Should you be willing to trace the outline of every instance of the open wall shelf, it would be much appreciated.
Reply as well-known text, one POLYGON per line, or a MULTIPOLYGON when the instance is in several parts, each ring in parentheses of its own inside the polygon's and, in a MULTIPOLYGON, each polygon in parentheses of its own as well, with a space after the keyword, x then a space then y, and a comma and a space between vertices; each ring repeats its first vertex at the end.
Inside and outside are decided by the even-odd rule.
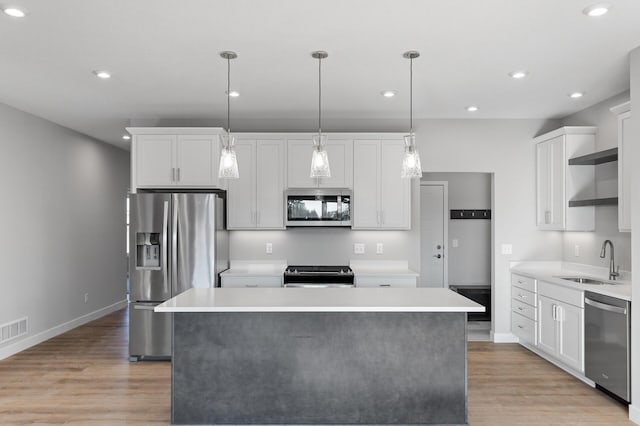
POLYGON ((593 206, 604 205, 618 205, 618 197, 611 197, 609 198, 599 198, 579 200, 569 200, 569 207, 593 206))
POLYGON ((606 150, 593 153, 569 159, 568 162, 569 165, 595 165, 609 162, 618 161, 618 148, 612 148, 606 150))

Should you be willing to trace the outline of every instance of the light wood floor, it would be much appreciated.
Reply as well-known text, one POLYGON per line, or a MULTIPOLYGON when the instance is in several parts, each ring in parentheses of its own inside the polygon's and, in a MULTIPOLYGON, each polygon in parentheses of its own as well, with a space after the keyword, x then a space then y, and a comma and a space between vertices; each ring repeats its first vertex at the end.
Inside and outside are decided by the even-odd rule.
MULTIPOLYGON (((129 363, 127 347, 127 311, 122 310, 57 337, 0 362, 0 425, 167 425, 170 418, 170 364, 166 362, 151 362, 129 363)), ((516 344, 496 344, 481 342, 469 342, 469 425, 632 425, 627 419, 627 408, 581 382, 516 344)))

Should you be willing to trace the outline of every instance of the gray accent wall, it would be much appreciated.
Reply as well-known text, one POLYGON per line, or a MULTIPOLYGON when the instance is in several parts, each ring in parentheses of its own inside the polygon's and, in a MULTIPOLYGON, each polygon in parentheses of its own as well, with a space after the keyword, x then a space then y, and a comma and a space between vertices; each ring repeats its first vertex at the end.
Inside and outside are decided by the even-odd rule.
MULTIPOLYGON (((631 271, 631 233, 618 231, 618 206, 597 206, 595 218, 595 232, 564 232, 563 237, 564 249, 562 259, 565 261, 605 267, 609 265, 608 256, 604 259, 599 257, 601 246, 604 240, 609 239, 614 243, 616 264, 620 265, 621 270, 631 271), (580 256, 575 256, 575 245, 579 246, 578 252, 580 256)), ((562 126, 595 126, 599 129, 596 138, 596 151, 617 147, 617 115, 610 111, 611 107, 621 104, 629 100, 630 92, 624 92, 563 119, 562 126)), ((617 162, 596 165, 596 194, 600 197, 617 197, 617 162)))
MULTIPOLYGON (((448 230, 448 280, 450 285, 491 284, 491 220, 481 219, 451 219, 447 214, 448 230), (457 240, 458 246, 454 247, 453 240, 457 240)), ((424 173, 421 181, 448 181, 448 209, 491 209, 491 174, 487 173, 424 173)))
POLYGON ((125 199, 129 182, 129 153, 48 121, 0 103, 0 179, 3 183, 0 222, 2 226, 2 243, 0 247, 0 268, 2 275, 0 282, 0 325, 27 316, 30 329, 26 337, 0 345, 0 358, 12 352, 9 347, 29 345, 80 323, 96 313, 126 299, 125 199))

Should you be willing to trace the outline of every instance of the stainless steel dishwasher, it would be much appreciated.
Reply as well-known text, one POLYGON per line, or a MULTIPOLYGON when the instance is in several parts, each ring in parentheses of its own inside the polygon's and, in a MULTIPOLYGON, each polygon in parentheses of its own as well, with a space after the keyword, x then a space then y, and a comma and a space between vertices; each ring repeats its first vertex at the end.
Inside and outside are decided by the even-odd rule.
POLYGON ((602 388, 628 403, 631 401, 630 388, 630 302, 624 300, 586 291, 584 296, 585 306, 585 375, 602 388))

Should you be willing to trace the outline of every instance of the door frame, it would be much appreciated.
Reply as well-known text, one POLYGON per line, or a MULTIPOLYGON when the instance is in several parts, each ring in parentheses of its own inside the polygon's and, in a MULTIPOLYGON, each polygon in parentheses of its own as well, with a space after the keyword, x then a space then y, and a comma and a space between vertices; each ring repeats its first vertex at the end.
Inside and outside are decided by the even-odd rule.
MULTIPOLYGON (((443 288, 449 288, 448 275, 448 223, 449 219, 448 214, 448 181, 420 181, 420 189, 424 186, 443 186, 443 260, 443 288)), ((420 251, 422 257, 422 239, 420 234, 420 251)), ((420 207, 421 216, 422 218, 422 210, 420 207)), ((420 201, 421 199, 421 189, 420 191, 420 201)), ((422 226, 421 220, 420 225, 422 226)), ((421 275, 422 271, 420 271, 421 275)))

